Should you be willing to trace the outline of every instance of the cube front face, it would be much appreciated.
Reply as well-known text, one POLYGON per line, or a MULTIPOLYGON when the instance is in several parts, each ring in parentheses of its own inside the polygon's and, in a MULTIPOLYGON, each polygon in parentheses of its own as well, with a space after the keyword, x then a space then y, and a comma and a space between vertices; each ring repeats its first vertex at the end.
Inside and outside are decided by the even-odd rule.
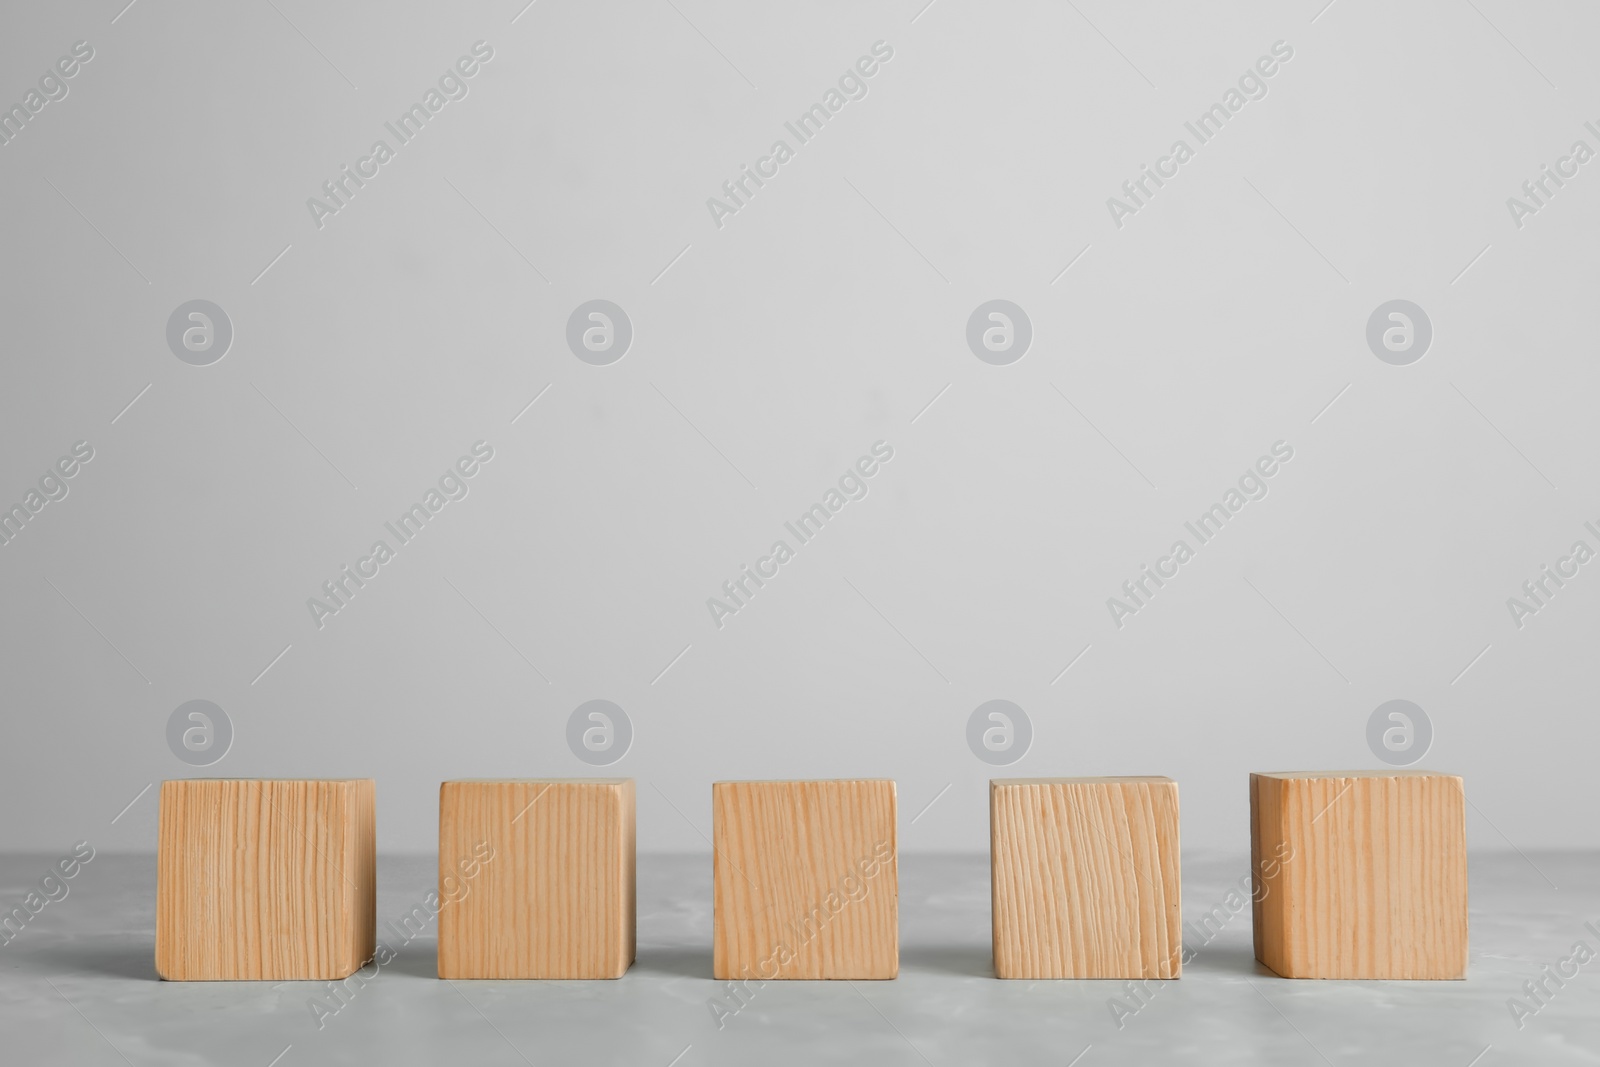
POLYGON ((445 979, 612 979, 622 977, 635 957, 635 787, 632 779, 509 779, 444 782, 440 794, 438 975, 445 979))
POLYGON ((718 979, 891 979, 898 975, 898 899, 895 783, 889 779, 727 782, 713 783, 714 893, 714 976, 718 979))
POLYGON ((1252 862, 1256 880, 1255 947, 1257 960, 1282 977, 1342 979, 1456 979, 1465 977, 1467 962, 1467 874, 1464 785, 1460 777, 1418 771, 1251 774, 1252 862))
POLYGON ((997 978, 1050 979, 1166 979, 1180 976, 1182 948, 1177 784, 1167 777, 1123 778, 998 779, 990 781, 993 961, 997 978))
POLYGON ((347 977, 373 956, 375 940, 375 792, 373 780, 182 779, 163 782, 160 798, 155 968, 168 980, 335 980, 347 977))

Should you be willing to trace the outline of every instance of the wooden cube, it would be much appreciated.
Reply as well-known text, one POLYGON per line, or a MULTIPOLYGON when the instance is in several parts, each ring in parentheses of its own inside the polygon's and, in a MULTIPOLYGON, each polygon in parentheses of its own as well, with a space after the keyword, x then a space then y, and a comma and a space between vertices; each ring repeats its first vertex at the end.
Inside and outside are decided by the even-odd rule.
POLYGON ((1467 875, 1464 790, 1461 777, 1413 770, 1253 773, 1250 777, 1252 870, 1255 878, 1254 929, 1256 959, 1282 977, 1356 979, 1464 979, 1467 965, 1467 875))
POLYGON ((159 810, 155 965, 161 977, 171 980, 336 980, 349 976, 373 957, 375 942, 375 787, 372 779, 318 780, 185 779, 162 782, 159 810))
POLYGON ((718 782, 713 784, 714 888, 714 976, 718 979, 891 979, 898 975, 898 901, 895 782, 884 779, 718 782))
POLYGON ((1178 791, 1176 782, 1166 777, 998 778, 990 782, 993 951, 996 977, 1031 979, 1172 979, 1181 975, 1182 951, 1178 791))
POLYGON ((635 786, 631 778, 588 779, 492 779, 445 781, 440 789, 438 976, 443 979, 620 979, 636 957, 635 786))

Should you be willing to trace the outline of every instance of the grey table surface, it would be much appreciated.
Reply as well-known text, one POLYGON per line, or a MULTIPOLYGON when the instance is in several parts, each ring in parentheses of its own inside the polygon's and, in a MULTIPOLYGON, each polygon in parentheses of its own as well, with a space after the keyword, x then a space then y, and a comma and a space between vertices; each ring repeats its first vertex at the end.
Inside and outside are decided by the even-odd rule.
MULTIPOLYGON (((1155 983, 1138 999, 1119 981, 996 981, 990 963, 988 857, 977 855, 903 855, 900 875, 901 975, 889 982, 773 982, 744 991, 738 1012, 728 984, 711 979, 710 857, 642 855, 639 860, 638 960, 624 979, 608 982, 442 982, 435 977, 434 929, 426 929, 332 1014, 309 1007, 324 983, 167 983, 153 972, 154 862, 151 856, 98 855, 0 951, 0 1060, 7 1064, 219 1064, 290 1067, 306 1064, 627 1064, 648 1067, 870 1060, 877 1064, 1079 1064, 1206 1063, 1471 1065, 1600 1063, 1600 961, 1562 965, 1580 941, 1600 953, 1600 892, 1600 853, 1475 853, 1471 858, 1470 975, 1460 982, 1320 982, 1277 979, 1252 960, 1249 907, 1231 916, 1175 982, 1155 983), (1528 998, 1523 983, 1577 968, 1574 976, 1545 981, 1542 1004, 1528 998), (1514 1018, 1512 997, 1537 1012, 1514 1018)), ((384 857, 379 862, 379 926, 408 912, 435 884, 432 856, 384 857)), ((1186 855, 1183 873, 1186 918, 1221 905, 1248 867, 1244 856, 1186 855)), ((8 909, 38 883, 55 856, 0 855, 0 899, 8 909)))

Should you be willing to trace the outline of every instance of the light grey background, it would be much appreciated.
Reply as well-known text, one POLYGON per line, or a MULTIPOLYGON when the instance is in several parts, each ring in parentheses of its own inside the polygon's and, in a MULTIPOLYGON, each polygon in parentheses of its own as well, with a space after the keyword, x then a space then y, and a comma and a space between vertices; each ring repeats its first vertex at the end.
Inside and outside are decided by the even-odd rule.
POLYGON ((1596 564, 1518 630, 1505 601, 1598 521, 1593 303, 1600 162, 1590 164, 1519 230, 1505 202, 1600 119, 1599 12, 1575 3, 1113 4, 838 3, 778 6, 699 1, 377 4, 114 2, 8 8, 0 38, 0 100, 9 105, 79 39, 96 55, 0 155, 5 387, 0 396, 0 500, 9 506, 80 439, 96 456, 0 555, 6 738, 0 756, 5 849, 153 849, 156 780, 184 775, 376 777, 382 850, 431 852, 441 778, 592 773, 565 746, 566 719, 584 700, 615 700, 633 719, 632 749, 607 771, 640 779, 640 848, 705 851, 713 778, 894 776, 906 851, 986 848, 989 774, 1170 774, 1181 783, 1185 845, 1243 849, 1249 770, 1381 765, 1364 740, 1371 710, 1394 697, 1419 703, 1435 729, 1427 766, 1466 776, 1474 847, 1594 847, 1596 564), (1105 603, 1279 439, 1295 458, 1139 615, 1117 630, 1105 603), (305 604, 480 439, 496 453, 455 502, 320 631, 305 604), (716 629, 705 604, 879 439, 895 457, 739 614, 716 629), (742 211, 716 228, 705 203, 881 39, 894 58, 742 211), (480 39, 495 57, 343 210, 316 228, 306 203, 480 39), (1105 202, 1281 39, 1295 56, 1136 216, 1114 226, 1105 202), (233 749, 213 768, 191 769, 166 748, 167 717, 192 699, 214 700, 233 720, 233 749), (967 750, 966 719, 986 699, 1014 700, 1033 720, 1032 751, 1000 773, 967 750), (1014 300, 1032 319, 1032 349, 1012 366, 985 365, 966 347, 966 318, 989 299, 1014 300), (593 298, 625 307, 635 338, 618 364, 590 367, 565 348, 567 316, 593 298), (1420 363, 1390 367, 1366 348, 1367 316, 1392 298, 1427 309, 1435 340, 1420 363), (190 367, 166 348, 167 316, 197 297, 227 310, 235 339, 220 363, 190 367))

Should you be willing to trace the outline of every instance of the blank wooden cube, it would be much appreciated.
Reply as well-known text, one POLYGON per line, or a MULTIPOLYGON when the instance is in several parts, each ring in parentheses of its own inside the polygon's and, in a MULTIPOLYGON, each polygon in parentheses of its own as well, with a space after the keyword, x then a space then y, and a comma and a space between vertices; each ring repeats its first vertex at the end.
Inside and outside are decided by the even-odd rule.
POLYGON ((1282 977, 1352 979, 1464 979, 1467 965, 1467 869, 1465 843, 1465 801, 1462 778, 1417 770, 1254 773, 1250 777, 1252 868, 1256 881, 1254 912, 1255 958, 1282 977))
POLYGON ((375 941, 375 787, 372 779, 318 780, 185 779, 162 782, 159 810, 155 969, 169 980, 336 980, 349 976, 373 956, 375 941))
POLYGON ((632 778, 498 779, 445 781, 440 789, 438 975, 444 979, 614 979, 623 976, 636 956, 635 787, 632 778))
POLYGON ((895 782, 884 779, 718 782, 713 784, 714 888, 714 976, 719 979, 891 979, 898 975, 898 902, 895 782))
POLYGON ((996 778, 990 782, 993 950, 996 977, 1030 979, 1171 979, 1181 975, 1182 949, 1177 782, 1165 777, 996 778))

